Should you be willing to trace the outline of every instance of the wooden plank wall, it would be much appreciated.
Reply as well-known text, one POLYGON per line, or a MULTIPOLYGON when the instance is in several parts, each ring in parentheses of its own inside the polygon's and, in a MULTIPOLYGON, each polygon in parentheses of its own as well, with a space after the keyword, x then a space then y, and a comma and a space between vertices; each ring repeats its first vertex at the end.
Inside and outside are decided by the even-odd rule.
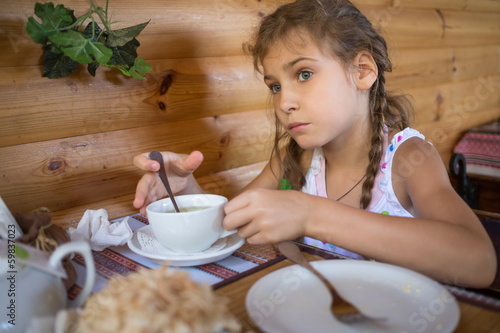
MULTIPOLYGON (((67 221, 78 219, 87 208, 107 208, 113 218, 134 212, 131 202, 140 173, 132 166, 133 155, 155 149, 186 153, 194 149, 202 150, 206 158, 196 175, 207 190, 230 196, 258 173, 269 154, 272 127, 269 120, 267 89, 253 72, 251 61, 242 51, 242 42, 248 40, 258 20, 284 1, 258 0, 110 0, 114 19, 127 26, 152 20, 140 36, 139 55, 154 66, 146 81, 125 78, 116 71, 99 69, 94 79, 83 69, 70 77, 53 80, 41 77, 40 46, 31 41, 24 28, 27 18, 33 15, 34 0, 4 0, 0 14, 0 173, 0 195, 13 211, 28 211, 43 206, 52 210, 56 219, 67 221)), ((466 129, 500 117, 500 0, 357 0, 356 2, 386 37, 391 49, 395 69, 388 77, 388 89, 400 89, 413 96, 416 111, 414 127, 420 130, 435 144, 446 164, 456 142, 466 129)), ((59 1, 80 15, 89 7, 86 0, 59 1)))

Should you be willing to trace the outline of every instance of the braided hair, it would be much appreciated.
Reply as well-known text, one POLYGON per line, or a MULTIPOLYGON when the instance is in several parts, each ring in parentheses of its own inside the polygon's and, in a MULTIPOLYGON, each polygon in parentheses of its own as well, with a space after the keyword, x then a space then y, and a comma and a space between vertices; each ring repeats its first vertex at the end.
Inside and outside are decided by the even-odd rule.
MULTIPOLYGON (((366 170, 360 202, 360 207, 364 209, 369 205, 372 197, 371 193, 382 156, 385 127, 401 130, 408 126, 409 122, 408 116, 411 110, 411 105, 406 96, 387 93, 385 83, 385 72, 392 72, 392 65, 389 58, 385 39, 375 30, 367 18, 348 0, 299 0, 282 6, 273 13, 263 19, 256 34, 254 44, 247 47, 247 51, 252 55, 254 67, 258 72, 262 72, 261 65, 264 58, 277 41, 292 41, 297 36, 296 32, 306 32, 323 51, 328 52, 341 62, 346 69, 351 65, 357 54, 362 51, 366 51, 371 54, 377 66, 378 72, 377 79, 370 89, 369 94, 369 106, 371 125, 371 147, 369 153, 369 163, 366 170)), ((293 189, 300 190, 305 182, 305 170, 300 161, 304 151, 283 129, 276 118, 275 125, 275 140, 273 152, 279 162, 279 169, 278 176, 287 179, 293 189)))

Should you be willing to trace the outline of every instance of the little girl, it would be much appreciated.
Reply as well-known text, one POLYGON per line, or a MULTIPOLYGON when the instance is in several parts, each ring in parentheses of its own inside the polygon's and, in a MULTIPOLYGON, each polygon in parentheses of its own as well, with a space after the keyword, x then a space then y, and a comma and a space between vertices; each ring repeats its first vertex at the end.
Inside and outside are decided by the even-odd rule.
MULTIPOLYGON (((240 236, 253 244, 274 243, 301 238, 306 242, 352 256, 360 256, 409 268, 444 282, 475 287, 486 287, 492 282, 496 271, 496 259, 492 243, 477 217, 460 198, 450 184, 447 173, 438 153, 422 134, 408 126, 408 114, 411 108, 405 96, 388 94, 385 85, 385 71, 392 71, 385 41, 375 30, 363 14, 347 0, 299 0, 280 8, 262 20, 253 45, 247 49, 253 56, 255 69, 261 73, 272 95, 276 125, 275 145, 271 160, 256 179, 226 205, 225 229, 237 229, 240 236)), ((203 155, 196 151, 187 156, 167 152, 163 154, 174 192, 178 194, 204 192, 191 174, 202 163, 203 155)), ((144 212, 146 205, 167 194, 154 172, 159 169, 158 163, 148 159, 145 153, 134 158, 135 165, 148 172, 137 185, 134 206, 144 212)))

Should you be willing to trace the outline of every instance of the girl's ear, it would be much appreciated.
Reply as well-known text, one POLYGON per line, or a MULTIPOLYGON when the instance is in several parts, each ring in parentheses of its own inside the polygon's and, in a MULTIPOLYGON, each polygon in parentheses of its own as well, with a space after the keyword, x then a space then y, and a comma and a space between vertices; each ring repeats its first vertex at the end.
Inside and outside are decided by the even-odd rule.
POLYGON ((378 75, 378 69, 374 59, 370 53, 365 51, 360 51, 357 55, 354 60, 353 64, 355 67, 353 71, 354 75, 355 84, 359 90, 367 90, 371 88, 371 87, 377 79, 378 75))

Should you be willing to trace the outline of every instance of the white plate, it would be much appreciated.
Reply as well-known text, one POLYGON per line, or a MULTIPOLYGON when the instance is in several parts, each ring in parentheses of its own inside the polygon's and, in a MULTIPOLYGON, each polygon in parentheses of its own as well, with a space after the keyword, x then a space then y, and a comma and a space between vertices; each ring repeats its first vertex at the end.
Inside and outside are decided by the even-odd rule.
POLYGON ((339 293, 367 314, 379 318, 387 318, 382 324, 357 324, 348 326, 335 320, 329 310, 330 295, 324 285, 314 276, 302 267, 295 265, 277 270, 259 279, 250 289, 246 297, 246 307, 249 315, 257 326, 266 332, 286 332, 291 333, 316 332, 395 332, 399 333, 428 332, 453 332, 459 320, 459 308, 453 296, 441 285, 425 276, 410 270, 391 265, 374 262, 353 260, 326 260, 312 262, 313 266, 321 272, 336 286, 339 293))
POLYGON ((137 237, 137 232, 141 230, 151 234, 151 226, 147 225, 135 231, 132 237, 127 244, 132 251, 147 258, 157 261, 168 261, 169 266, 193 266, 205 264, 221 260, 227 257, 233 253, 244 244, 245 240, 240 238, 236 233, 226 237, 226 245, 221 249, 217 251, 212 251, 192 253, 175 253, 170 251, 166 251, 162 254, 156 253, 151 253, 144 250, 141 247, 137 237))

